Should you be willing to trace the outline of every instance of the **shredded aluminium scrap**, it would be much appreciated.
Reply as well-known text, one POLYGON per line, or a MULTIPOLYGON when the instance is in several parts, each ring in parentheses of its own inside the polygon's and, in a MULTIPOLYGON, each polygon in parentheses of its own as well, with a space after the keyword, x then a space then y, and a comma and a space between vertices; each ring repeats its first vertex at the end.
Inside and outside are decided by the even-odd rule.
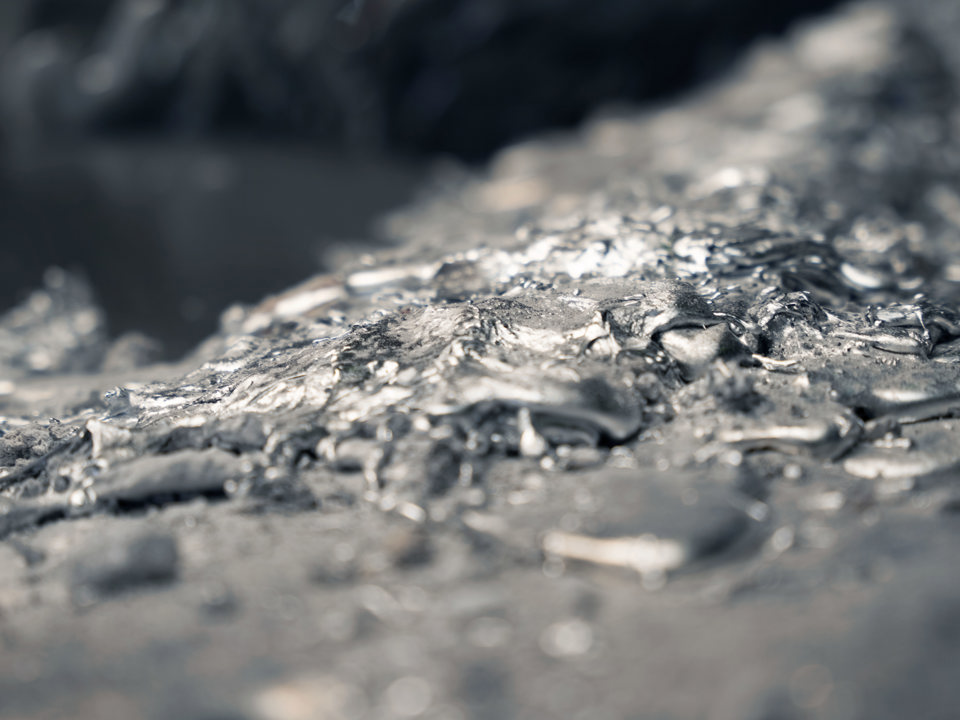
POLYGON ((574 136, 525 143, 501 152, 483 175, 446 172, 432 195, 387 222, 397 246, 222 317, 222 329, 177 365, 147 365, 135 337, 110 346, 81 281, 59 272, 2 322, 0 580, 0 714, 5 717, 282 718, 690 718, 726 719, 954 717, 960 694, 960 584, 953 571, 960 532, 960 160, 958 87, 937 47, 882 6, 863 3, 756 48, 730 79, 683 100, 640 113, 598 116, 574 136))

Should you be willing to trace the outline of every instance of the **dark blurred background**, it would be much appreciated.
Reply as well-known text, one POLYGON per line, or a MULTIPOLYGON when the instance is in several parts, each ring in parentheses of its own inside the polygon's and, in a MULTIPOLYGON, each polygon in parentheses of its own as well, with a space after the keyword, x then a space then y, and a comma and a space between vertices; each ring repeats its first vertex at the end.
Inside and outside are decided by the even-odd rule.
POLYGON ((40 283, 44 269, 54 264, 85 273, 108 314, 113 334, 137 328, 161 340, 170 356, 182 353, 215 328, 217 315, 232 301, 251 302, 322 269, 331 248, 375 246, 377 217, 412 199, 433 161, 444 156, 465 164, 481 163, 501 146, 543 129, 575 125, 602 103, 660 100, 721 75, 757 36, 782 32, 798 16, 824 10, 836 0, 239 0, 1 0, 0 5, 0 309, 9 307, 40 283))

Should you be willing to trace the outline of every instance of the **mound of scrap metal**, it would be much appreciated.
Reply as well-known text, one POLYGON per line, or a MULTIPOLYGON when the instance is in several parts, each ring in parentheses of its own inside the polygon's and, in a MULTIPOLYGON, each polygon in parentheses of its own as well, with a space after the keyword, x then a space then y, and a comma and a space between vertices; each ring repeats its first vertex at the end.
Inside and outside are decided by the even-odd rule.
POLYGON ((960 107, 950 45, 882 5, 865 2, 795 28, 783 39, 759 44, 724 81, 650 110, 597 116, 574 134, 518 144, 499 153, 485 171, 441 175, 434 193, 388 220, 395 248, 358 258, 253 306, 234 306, 223 315, 220 330, 179 363, 156 365, 136 341, 111 342, 83 281, 61 270, 0 322, 0 717, 266 719, 270 720, 392 718, 471 720, 538 718, 752 720, 954 718, 960 701, 960 582, 954 569, 960 530, 960 107))

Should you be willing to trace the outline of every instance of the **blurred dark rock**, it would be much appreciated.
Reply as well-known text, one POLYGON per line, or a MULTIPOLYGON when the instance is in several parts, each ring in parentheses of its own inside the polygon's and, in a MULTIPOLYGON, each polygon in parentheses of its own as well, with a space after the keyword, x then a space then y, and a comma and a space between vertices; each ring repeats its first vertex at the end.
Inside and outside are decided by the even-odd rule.
POLYGON ((100 596, 107 597, 144 586, 168 584, 176 578, 178 570, 178 552, 175 538, 160 534, 150 534, 133 538, 120 545, 100 548, 95 548, 74 568, 73 587, 76 599, 82 603, 100 596))
POLYGON ((385 99, 388 139, 399 146, 481 159, 500 146, 541 129, 573 125, 602 103, 648 101, 680 92, 691 85, 722 75, 750 42, 760 35, 779 33, 795 18, 831 7, 833 0, 791 0, 775 3, 752 0, 713 2, 658 0, 643 2, 617 0, 544 2, 540 0, 433 0, 408 3, 370 50, 372 72, 385 99))
POLYGON ((49 133, 61 137, 103 132, 248 133, 308 137, 369 147, 384 144, 417 152, 445 152, 472 159, 483 158, 507 142, 544 128, 575 124, 601 102, 655 99, 720 74, 756 36, 781 32, 795 17, 829 8, 836 0, 787 0, 772 4, 761 0, 631 2, 627 0, 521 0, 412 0, 242 1, 121 0, 76 4, 38 0, 22 0, 11 5, 6 41, 11 48, 3 63, 6 130, 10 137, 49 133))

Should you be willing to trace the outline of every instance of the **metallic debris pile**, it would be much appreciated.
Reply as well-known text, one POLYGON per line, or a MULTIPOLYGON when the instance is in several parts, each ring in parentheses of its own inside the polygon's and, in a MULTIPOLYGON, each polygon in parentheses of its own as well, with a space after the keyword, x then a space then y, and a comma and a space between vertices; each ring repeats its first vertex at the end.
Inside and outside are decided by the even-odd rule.
MULTIPOLYGON (((5 351, 0 530, 28 558, 42 588, 60 578, 58 561, 76 565, 63 581, 74 604, 87 608, 133 589, 175 585, 184 599, 201 593, 206 614, 256 626, 238 607, 261 591, 241 578, 307 575, 320 599, 277 600, 266 613, 299 617, 297 631, 331 656, 292 663, 236 693, 243 717, 579 717, 842 718, 943 717, 959 652, 928 625, 957 623, 957 588, 941 581, 957 533, 960 391, 960 202, 957 85, 923 37, 902 34, 890 11, 867 4, 796 32, 789 43, 761 46, 729 82, 644 116, 597 118, 575 138, 534 142, 502 152, 485 177, 447 177, 435 197, 389 221, 398 247, 223 317, 221 330, 178 366, 103 372, 77 360, 97 315, 47 315, 36 298, 0 321, 7 348, 46 333, 44 364, 5 351), (887 626, 901 659, 862 668, 890 646, 849 617, 861 611, 887 626), (90 564, 90 535, 114 529, 123 548, 90 564), (698 690, 656 680, 661 665, 696 680, 698 690), (91 371, 50 393, 46 373, 91 371), (253 522, 268 523, 270 551, 256 549, 253 522), (75 525, 82 534, 78 561, 63 547, 75 525), (236 568, 232 588, 203 584, 236 568), (793 603, 810 603, 810 619, 797 619, 793 603), (34 558, 43 546, 67 560, 34 558)), ((301 647, 275 627, 272 647, 301 647)), ((37 614, 60 601, 48 590, 37 614)))

